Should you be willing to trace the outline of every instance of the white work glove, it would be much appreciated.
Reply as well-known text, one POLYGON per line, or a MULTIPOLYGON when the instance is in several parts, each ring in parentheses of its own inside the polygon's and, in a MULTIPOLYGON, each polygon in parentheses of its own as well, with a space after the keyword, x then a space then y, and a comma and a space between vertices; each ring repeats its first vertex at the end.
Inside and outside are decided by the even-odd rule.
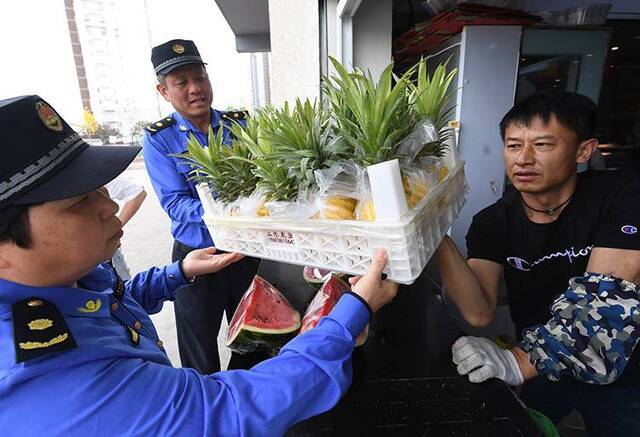
POLYGON ((474 383, 482 382, 490 378, 498 378, 513 386, 520 385, 525 381, 516 359, 513 353, 507 350, 503 350, 493 342, 485 338, 464 336, 460 338, 453 344, 452 349, 453 361, 457 366, 457 370, 460 375, 468 375, 470 381, 474 383))

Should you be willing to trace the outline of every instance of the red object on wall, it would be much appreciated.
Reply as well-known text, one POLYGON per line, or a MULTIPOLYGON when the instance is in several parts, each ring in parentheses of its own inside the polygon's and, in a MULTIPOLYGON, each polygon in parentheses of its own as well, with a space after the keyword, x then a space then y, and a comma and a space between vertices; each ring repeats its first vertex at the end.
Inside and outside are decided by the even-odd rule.
POLYGON ((462 3, 452 11, 441 13, 423 23, 417 24, 414 28, 410 29, 394 40, 393 45, 393 54, 395 62, 402 62, 417 58, 423 53, 453 36, 461 32, 465 25, 520 25, 527 26, 532 25, 541 20, 538 16, 519 10, 493 7, 467 3, 462 3))

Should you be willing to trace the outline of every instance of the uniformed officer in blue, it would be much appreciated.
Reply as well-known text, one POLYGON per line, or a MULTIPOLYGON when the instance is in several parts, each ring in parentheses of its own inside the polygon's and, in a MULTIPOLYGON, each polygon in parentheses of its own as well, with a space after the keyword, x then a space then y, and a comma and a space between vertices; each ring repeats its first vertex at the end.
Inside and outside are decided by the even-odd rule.
MULTIPOLYGON (((174 238, 172 261, 182 259, 194 249, 208 247, 214 244, 207 229, 202 220, 203 209, 193 182, 189 178, 190 167, 175 155, 186 151, 187 140, 191 134, 203 145, 207 145, 207 134, 210 126, 215 133, 222 128, 225 141, 230 142, 230 127, 233 122, 244 122, 245 112, 222 112, 211 108, 213 96, 211 84, 203 61, 193 41, 176 39, 152 48, 151 60, 158 80, 157 90, 175 109, 174 113, 148 126, 143 139, 143 153, 148 174, 162 207, 171 219, 171 231, 174 238)), ((224 309, 229 320, 257 270, 258 260, 247 257, 224 271, 199 278, 175 300, 175 312, 180 358, 183 366, 195 368, 202 373, 209 373, 221 370, 216 338, 224 309)))
POLYGON ((352 378, 350 357, 357 337, 375 311, 395 297, 397 286, 380 278, 386 263, 386 254, 378 253, 368 273, 353 286, 354 293, 343 296, 329 316, 321 320, 318 326, 286 344, 279 355, 250 369, 203 375, 192 369, 172 368, 148 314, 159 312, 165 300, 174 299, 182 293, 188 278, 220 270, 239 259, 239 254, 214 254, 212 249, 194 250, 183 261, 144 272, 123 283, 105 261, 113 255, 122 234, 116 203, 109 199, 103 185, 121 173, 139 152, 139 147, 88 146, 52 108, 37 95, 0 100, 0 308, 0 436, 233 436, 282 435, 292 424, 332 408, 350 384, 352 378))

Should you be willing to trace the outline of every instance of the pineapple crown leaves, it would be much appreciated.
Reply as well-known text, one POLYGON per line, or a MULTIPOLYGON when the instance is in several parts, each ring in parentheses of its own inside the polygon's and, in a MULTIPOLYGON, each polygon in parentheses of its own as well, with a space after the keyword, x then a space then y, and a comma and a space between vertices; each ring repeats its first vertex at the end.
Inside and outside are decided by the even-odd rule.
POLYGON ((439 140, 425 144, 418 156, 430 155, 442 157, 446 149, 446 142, 451 136, 451 132, 447 125, 448 121, 452 118, 455 106, 446 107, 454 92, 448 92, 449 87, 458 71, 454 68, 447 72, 447 68, 450 58, 443 63, 438 65, 432 76, 428 75, 427 60, 421 59, 417 66, 418 72, 416 82, 409 83, 409 99, 411 106, 419 119, 427 118, 431 120, 439 134, 439 140))
POLYGON ((251 170, 251 166, 244 162, 228 159, 232 156, 250 156, 249 150, 241 143, 235 141, 229 146, 224 143, 224 133, 222 128, 214 134, 213 130, 209 127, 207 147, 203 147, 192 133, 187 142, 187 151, 182 154, 174 155, 184 159, 183 165, 190 165, 193 169, 190 173, 190 179, 195 181, 209 184, 217 193, 218 198, 224 201, 231 201, 241 196, 249 195, 255 188, 257 181, 251 170))
POLYGON ((232 126, 232 133, 237 140, 245 146, 250 154, 246 156, 229 156, 227 160, 242 162, 249 165, 252 173, 257 179, 256 188, 263 192, 269 201, 284 200, 293 200, 298 192, 297 181, 289 176, 287 168, 282 161, 274 156, 275 152, 271 138, 271 133, 277 128, 277 121, 274 108, 262 108, 256 111, 256 116, 247 120, 246 126, 238 125, 232 126))
POLYGON ((409 99, 412 106, 421 119, 427 118, 432 120, 437 129, 442 129, 446 124, 453 113, 454 107, 450 107, 445 109, 454 92, 448 92, 449 87, 458 71, 454 68, 447 72, 447 66, 450 59, 437 67, 432 76, 428 75, 427 63, 425 59, 421 59, 418 64, 418 75, 415 85, 413 82, 409 84, 410 94, 409 99))
POLYGON ((307 99, 303 102, 297 98, 292 110, 286 102, 282 109, 273 111, 273 116, 276 122, 274 129, 266 131, 263 135, 266 140, 270 142, 272 149, 267 159, 276 160, 283 163, 288 170, 289 175, 294 178, 301 187, 305 189, 312 187, 315 183, 314 170, 326 168, 335 162, 348 157, 348 151, 344 139, 333 135, 333 127, 328 112, 315 102, 311 102, 307 99))
POLYGON ((193 134, 189 132, 189 137, 187 141, 187 150, 183 153, 169 155, 184 159, 178 165, 188 165, 193 169, 190 171, 191 179, 199 181, 206 179, 206 175, 215 172, 215 167, 220 161, 220 147, 223 139, 221 130, 215 135, 209 130, 208 144, 206 147, 201 145, 193 134))
POLYGON ((354 150, 356 159, 365 165, 381 162, 393 157, 398 141, 408 133, 413 125, 413 115, 409 106, 407 89, 410 82, 409 77, 413 72, 413 68, 395 81, 393 85, 393 64, 387 65, 376 84, 370 73, 366 74, 357 69, 351 73, 335 59, 330 59, 337 73, 324 81, 325 94, 333 110, 340 134, 354 150))

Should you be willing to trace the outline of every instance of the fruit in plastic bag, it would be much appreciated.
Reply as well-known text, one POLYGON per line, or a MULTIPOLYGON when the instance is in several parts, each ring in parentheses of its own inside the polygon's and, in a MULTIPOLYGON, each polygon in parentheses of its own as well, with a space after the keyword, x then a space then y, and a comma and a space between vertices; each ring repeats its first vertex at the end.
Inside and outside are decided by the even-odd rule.
POLYGON ((324 202, 325 207, 322 212, 322 217, 328 219, 353 220, 355 217, 355 210, 357 203, 356 199, 336 195, 327 197, 324 202))
MULTIPOLYGON (((344 293, 350 291, 349 285, 335 275, 330 274, 312 300, 306 310, 301 323, 300 334, 304 333, 317 325, 322 317, 328 315, 344 293)), ((365 343, 368 335, 368 324, 363 331, 356 337, 356 347, 365 343)))
POLYGON ((241 354, 262 350, 275 354, 295 333, 300 327, 300 314, 294 309, 283 295, 272 285, 257 274, 241 299, 227 330, 226 343, 227 347, 241 354))

